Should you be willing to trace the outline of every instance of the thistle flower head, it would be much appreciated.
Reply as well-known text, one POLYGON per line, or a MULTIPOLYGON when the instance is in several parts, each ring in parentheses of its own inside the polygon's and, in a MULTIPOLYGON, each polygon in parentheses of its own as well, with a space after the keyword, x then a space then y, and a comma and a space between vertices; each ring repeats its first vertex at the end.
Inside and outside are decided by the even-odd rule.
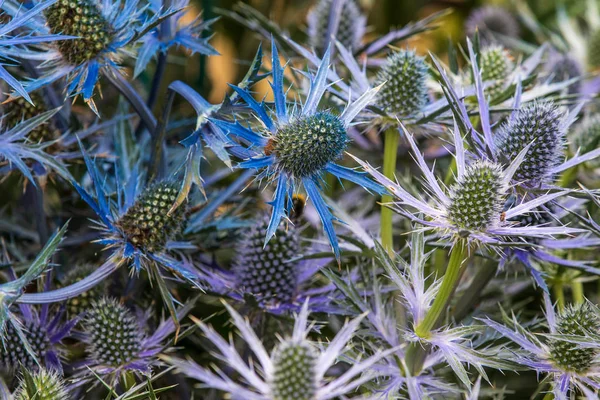
POLYGON ((400 50, 389 56, 385 65, 379 72, 377 78, 377 84, 386 83, 378 93, 377 102, 378 106, 391 114, 398 116, 404 116, 413 114, 421 110, 427 102, 427 80, 428 68, 423 57, 417 56, 415 52, 410 50, 400 50))
POLYGON ((486 95, 493 99, 502 93, 504 89, 506 80, 515 67, 511 56, 507 49, 502 46, 496 45, 492 45, 483 49, 480 54, 480 62, 481 76, 483 81, 491 81, 495 82, 487 86, 485 90, 486 95))
POLYGON ((505 187, 503 183, 503 174, 500 166, 484 161, 477 161, 466 169, 464 175, 452 186, 450 194, 450 203, 447 210, 447 218, 461 229, 472 231, 485 231, 498 221, 504 202, 505 187))
MULTIPOLYGON (((105 294, 107 287, 106 281, 102 281, 97 285, 76 297, 70 298, 67 302, 67 312, 69 316, 73 317, 81 314, 89 309, 93 301, 101 298, 105 294)), ((96 266, 92 264, 84 264, 69 271, 61 282, 62 286, 68 286, 80 281, 91 274, 96 268, 96 266)))
POLYGON ((42 362, 46 353, 51 349, 51 342, 46 328, 34 320, 29 321, 25 321, 21 330, 25 337, 32 351, 37 358, 37 362, 27 350, 25 346, 14 327, 10 324, 7 325, 4 337, 5 342, 3 349, 0 344, 0 365, 4 368, 11 370, 16 370, 20 365, 31 371, 38 369, 38 362, 42 362))
MULTIPOLYGON (((42 114, 47 111, 49 111, 45 105, 43 97, 37 91, 29 94, 33 104, 30 103, 22 97, 17 98, 7 103, 2 106, 2 112, 4 116, 3 122, 9 130, 22 122, 33 118, 42 114)), ((50 141, 56 138, 57 132, 50 119, 44 123, 39 125, 31 130, 26 136, 29 141, 36 144, 42 142, 50 141)))
POLYGON ((571 138, 571 146, 574 152, 578 150, 583 154, 594 150, 600 147, 600 113, 584 118, 579 124, 575 126, 571 138))
POLYGON ((591 33, 587 43, 587 60, 589 67, 594 69, 600 67, 600 28, 591 33))
POLYGON ((27 370, 22 373, 29 375, 29 379, 21 379, 20 384, 14 396, 15 400, 66 400, 70 398, 63 381, 59 374, 56 372, 47 370, 43 368, 33 373, 31 373, 27 370))
POLYGON ((313 115, 300 116, 288 124, 284 125, 278 129, 273 140, 272 151, 276 158, 279 166, 282 170, 298 178, 312 177, 323 169, 327 164, 340 158, 347 146, 349 140, 345 126, 338 117, 328 112, 319 112, 313 115))
MULTIPOLYGON (((583 72, 582 67, 577 60, 568 54, 553 54, 549 59, 546 65, 547 74, 552 76, 552 82, 559 82, 582 76, 583 72)), ((568 94, 573 94, 578 92, 581 85, 580 81, 570 85, 568 89, 568 94)))
POLYGON ((316 50, 317 54, 323 54, 326 49, 328 41, 328 35, 333 34, 336 40, 340 42, 345 48, 351 48, 356 50, 359 46, 363 35, 365 31, 366 19, 362 14, 360 9, 355 0, 345 0, 341 10, 337 32, 330 32, 330 23, 332 19, 331 13, 333 0, 319 0, 308 16, 309 41, 311 46, 316 50))
POLYGON ((79 65, 96 57, 101 52, 107 48, 112 39, 112 27, 102 14, 94 0, 58 0, 55 4, 48 8, 45 13, 48 27, 53 34, 61 34, 80 37, 78 39, 58 41, 56 46, 66 61, 73 65, 79 65))
POLYGON ((286 227, 282 222, 278 228, 273 238, 265 246, 264 233, 267 229, 269 220, 265 219, 249 228, 243 235, 240 242, 234 268, 237 285, 245 291, 264 300, 285 303, 290 303, 296 294, 298 283, 298 261, 290 261, 298 255, 300 251, 299 233, 293 226, 286 227))
POLYGON ((273 400, 310 400, 314 399, 318 387, 318 383, 316 377, 316 370, 318 359, 318 354, 309 342, 303 340, 298 342, 292 341, 284 341, 276 348, 272 357, 273 361, 273 372, 270 384, 273 395, 273 400))
POLYGON ((552 180, 552 169, 562 162, 565 141, 564 136, 564 129, 562 125, 563 114, 553 102, 536 102, 525 106, 516 112, 516 116, 503 125, 497 137, 496 147, 501 158, 508 162, 516 157, 526 146, 531 145, 524 160, 520 165, 514 175, 514 180, 531 186, 552 180))
POLYGON ((142 337, 139 326, 135 317, 127 308, 114 299, 105 297, 93 303, 84 323, 84 327, 89 337, 89 350, 94 360, 101 364, 117 367, 127 364, 134 359, 142 347, 142 337))
POLYGON ((170 214, 168 214, 178 195, 178 185, 173 182, 160 182, 145 189, 136 201, 116 223, 130 242, 135 246, 149 252, 159 252, 163 250, 167 242, 182 231, 185 212, 185 207, 179 207, 170 214))
POLYGON ((491 40, 494 34, 499 34, 513 38, 518 38, 520 31, 518 23, 511 13, 501 7, 489 6, 474 9, 466 21, 465 28, 468 36, 473 36, 478 31, 484 40, 491 40))
MULTIPOLYGON (((583 347, 578 344, 558 339, 554 339, 549 342, 551 360, 560 368, 567 371, 572 371, 576 373, 584 373, 590 369, 594 360, 599 353, 599 349, 595 348, 583 347)), ((597 334, 600 330, 600 319, 597 314, 588 303, 584 303, 579 305, 573 305, 566 308, 558 317, 556 325, 557 334, 579 336, 584 337, 590 334, 597 334)))

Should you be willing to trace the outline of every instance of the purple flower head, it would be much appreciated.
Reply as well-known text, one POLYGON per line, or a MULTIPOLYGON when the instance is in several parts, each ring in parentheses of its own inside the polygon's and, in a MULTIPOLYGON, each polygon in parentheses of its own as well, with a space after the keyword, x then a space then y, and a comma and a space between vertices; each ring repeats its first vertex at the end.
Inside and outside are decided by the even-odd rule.
POLYGON ((510 12, 500 7, 492 6, 485 6, 474 9, 469 16, 465 24, 466 33, 470 38, 478 31, 482 39, 487 42, 494 41, 496 34, 510 38, 518 38, 520 34, 520 28, 518 22, 510 12))

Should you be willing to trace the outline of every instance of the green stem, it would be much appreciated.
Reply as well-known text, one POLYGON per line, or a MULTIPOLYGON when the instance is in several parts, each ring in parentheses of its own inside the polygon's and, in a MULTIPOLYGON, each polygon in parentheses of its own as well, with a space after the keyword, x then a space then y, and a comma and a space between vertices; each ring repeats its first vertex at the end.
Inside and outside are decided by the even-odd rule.
MULTIPOLYGON (((395 178, 395 174, 397 158, 397 154, 399 141, 399 133, 395 127, 386 130, 384 134, 384 148, 383 173, 386 177, 392 180, 395 178)), ((393 252, 393 225, 392 223, 393 211, 384 205, 390 202, 394 199, 388 195, 384 195, 382 198, 381 221, 381 240, 383 248, 391 255, 393 252)))
POLYGON ((554 396, 552 392, 547 392, 543 399, 544 400, 553 400, 554 398, 554 396))
POLYGON ((487 261, 477 266, 477 271, 471 283, 459 299, 452 313, 456 321, 460 321, 466 317, 479 301, 481 297, 481 294, 490 281, 495 277, 497 270, 497 263, 487 261))
POLYGON ((553 287, 553 292, 556 299, 557 307, 559 311, 565 310, 564 309, 565 305, 565 301, 564 288, 562 283, 556 283, 553 287))
POLYGON ((573 299, 574 303, 579 304, 583 304, 584 300, 584 293, 583 284, 581 281, 575 280, 571 283, 571 287, 573 299))
POLYGON ((464 269, 465 263, 468 256, 468 243, 463 239, 459 239, 454 245, 451 251, 449 263, 438 293, 431 307, 423 319, 415 328, 415 333, 420 337, 425 338, 429 336, 431 330, 435 327, 443 313, 446 309, 449 303, 464 269))

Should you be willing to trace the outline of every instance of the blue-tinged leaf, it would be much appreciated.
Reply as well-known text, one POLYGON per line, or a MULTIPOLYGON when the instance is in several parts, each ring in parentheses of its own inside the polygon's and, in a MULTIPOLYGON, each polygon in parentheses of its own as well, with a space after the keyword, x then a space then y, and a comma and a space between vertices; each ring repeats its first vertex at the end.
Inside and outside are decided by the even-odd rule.
POLYGON ((181 81, 174 81, 169 85, 169 89, 179 94, 187 100, 194 108, 197 114, 201 115, 205 114, 211 109, 212 105, 193 89, 188 85, 181 81))
POLYGON ((310 89, 306 101, 303 106, 303 115, 311 115, 315 113, 319 103, 327 87, 327 77, 329 69, 331 49, 331 47, 328 47, 318 68, 317 73, 311 83, 310 89))
POLYGON ((47 0, 36 5, 32 8, 21 15, 15 16, 6 24, 0 26, 0 36, 3 36, 9 33, 18 28, 22 27, 30 20, 34 18, 38 15, 44 10, 53 5, 58 0, 47 0))
POLYGON ((7 84, 15 90, 18 94, 26 99, 29 103, 33 104, 33 103, 27 92, 24 88, 19 81, 17 81, 0 63, 0 79, 4 80, 7 84))
POLYGON ((264 245, 265 247, 269 241, 274 235, 282 219, 286 214, 286 205, 290 190, 289 189, 290 180, 285 173, 280 173, 279 176, 273 201, 269 202, 269 203, 273 208, 266 234, 264 245))
POLYGON ((271 86, 273 91, 275 102, 275 106, 278 120, 282 123, 287 123, 288 119, 286 107, 286 101, 284 89, 283 74, 284 70, 281 66, 277 46, 273 37, 271 38, 272 56, 272 66, 273 82, 271 86))
POLYGON ((32 36, 9 38, 5 38, 0 41, 0 46, 14 46, 21 45, 34 44, 46 42, 51 42, 59 40, 77 39, 77 36, 57 35, 41 35, 39 36, 32 36))
POLYGON ((267 138, 257 134, 250 129, 243 126, 238 122, 232 123, 225 121, 211 118, 209 121, 225 131, 230 133, 248 142, 253 145, 262 147, 266 146, 268 142, 267 138))
POLYGON ((228 85, 242 98, 259 117, 268 129, 273 132, 275 129, 274 123, 267 113, 265 105, 256 101, 252 95, 246 90, 234 85, 230 84, 228 85))
MULTIPOLYGON (((91 205, 107 227, 112 227, 112 223, 110 219, 111 213, 109 201, 105 196, 104 185, 97 168, 93 160, 89 156, 85 150, 82 143, 79 141, 80 148, 89 174, 91 178, 96 195, 96 206, 93 206, 88 200, 94 201, 90 194, 83 198, 91 205)), ((81 193, 86 191, 74 182, 75 188, 81 193)))
POLYGON ((334 228, 333 223, 334 218, 325 202, 320 194, 317 184, 310 178, 303 179, 303 183, 309 198, 313 203, 322 222, 325 232, 333 251, 338 264, 340 264, 340 251, 338 242, 334 228))
POLYGON ((266 156, 255 158, 249 159, 251 160, 244 161, 238 164, 240 168, 253 169, 258 169, 266 167, 273 165, 275 157, 271 155, 272 156, 266 156))
POLYGON ((99 61, 93 60, 88 62, 87 67, 87 74, 84 82, 82 86, 82 93, 85 101, 89 101, 92 97, 98 78, 100 67, 99 61))
POLYGON ((160 49, 161 43, 153 32, 145 36, 145 40, 139 51, 134 69, 134 73, 133 77, 136 78, 145 70, 147 66, 150 61, 160 49))
POLYGON ((359 172, 349 168, 345 167, 332 163, 328 163, 325 168, 328 172, 332 173, 336 177, 350 181, 358 185, 371 192, 376 193, 382 195, 387 194, 386 189, 381 185, 371 180, 366 172, 359 172))

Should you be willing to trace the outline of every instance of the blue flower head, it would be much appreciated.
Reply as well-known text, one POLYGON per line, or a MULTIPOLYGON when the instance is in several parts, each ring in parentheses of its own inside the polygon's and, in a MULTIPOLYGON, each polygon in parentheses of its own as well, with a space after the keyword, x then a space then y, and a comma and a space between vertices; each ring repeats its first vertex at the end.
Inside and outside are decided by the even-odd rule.
POLYGON ((330 110, 321 110, 318 106, 327 88, 327 76, 329 68, 330 52, 326 52, 316 74, 311 80, 309 92, 303 104, 288 108, 283 85, 283 69, 280 63, 277 49, 274 42, 272 48, 273 78, 272 87, 275 99, 275 108, 273 117, 265 104, 256 101, 248 89, 232 86, 235 91, 248 105, 258 118, 261 125, 255 128, 246 127, 238 122, 232 123, 219 120, 212 120, 216 125, 249 145, 245 159, 238 165, 242 168, 247 168, 259 170, 258 178, 267 178, 269 182, 276 182, 277 186, 272 204, 273 210, 267 232, 266 243, 275 233, 281 220, 291 208, 292 195, 298 186, 302 185, 316 208, 337 259, 339 260, 339 248, 333 225, 333 216, 320 193, 322 175, 328 172, 341 179, 346 179, 374 192, 382 193, 384 189, 362 174, 348 168, 337 165, 336 161, 343 156, 349 141, 347 130, 358 113, 375 98, 379 88, 369 90, 354 102, 348 105, 342 113, 338 115, 330 110))
MULTIPOLYGON (((42 58, 39 52, 25 52, 21 54, 15 48, 9 55, 18 55, 23 58, 43 59, 42 68, 46 71, 41 78, 30 81, 26 86, 26 91, 30 92, 65 77, 67 78, 66 90, 68 95, 81 95, 91 108, 97 113, 93 98, 100 73, 111 75, 119 74, 119 64, 123 55, 131 54, 126 47, 137 42, 151 29, 173 13, 173 9, 164 10, 160 13, 148 16, 146 7, 140 6, 139 0, 128 0, 123 3, 119 2, 91 0, 59 0, 44 10, 44 17, 33 18, 28 21, 28 26, 37 31, 69 35, 75 39, 61 41, 55 46, 47 46, 42 58)), ((19 4, 8 1, 2 6, 12 14, 19 14, 19 4)))

